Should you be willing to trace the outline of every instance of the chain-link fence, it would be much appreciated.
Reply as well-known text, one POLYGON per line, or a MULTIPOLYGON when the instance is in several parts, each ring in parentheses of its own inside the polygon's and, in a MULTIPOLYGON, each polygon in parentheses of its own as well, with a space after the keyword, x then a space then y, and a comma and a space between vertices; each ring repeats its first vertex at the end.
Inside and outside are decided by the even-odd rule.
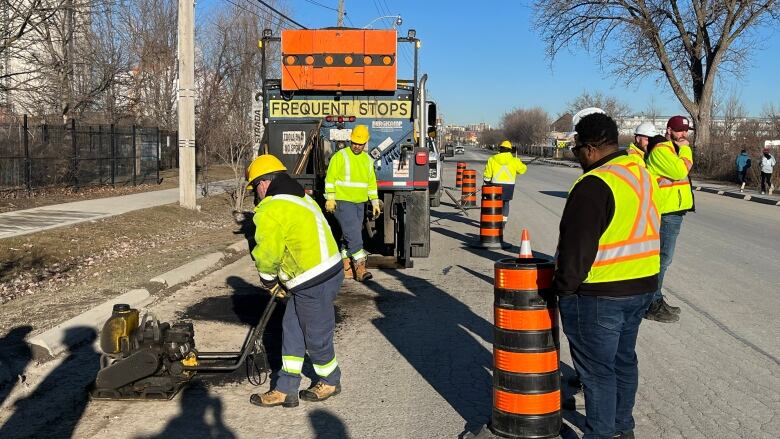
POLYGON ((63 187, 68 186, 76 188, 99 185, 134 185, 159 181, 159 170, 177 167, 177 133, 160 130, 156 127, 102 125, 85 125, 73 120, 66 124, 31 123, 27 115, 0 121, 0 191, 25 190, 52 186, 63 187))

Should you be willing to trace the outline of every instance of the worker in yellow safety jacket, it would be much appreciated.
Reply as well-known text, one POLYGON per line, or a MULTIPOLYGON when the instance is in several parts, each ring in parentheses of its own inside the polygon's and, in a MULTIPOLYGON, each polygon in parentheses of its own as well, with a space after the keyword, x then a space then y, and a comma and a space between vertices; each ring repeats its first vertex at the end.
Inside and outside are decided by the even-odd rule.
POLYGON ((513 197, 516 178, 517 174, 524 174, 528 167, 518 158, 513 154, 514 149, 510 141, 504 140, 499 144, 500 152, 490 157, 487 162, 483 175, 483 179, 485 183, 502 186, 503 214, 503 220, 505 224, 508 220, 509 208, 509 204, 513 197))
POLYGON ((635 348, 640 324, 656 290, 659 270, 659 214, 657 210, 658 186, 639 158, 618 149, 618 129, 614 120, 602 112, 593 111, 577 119, 575 145, 572 150, 585 172, 571 187, 562 216, 553 286, 557 294, 562 329, 568 339, 574 366, 585 393, 585 422, 582 429, 586 437, 613 438, 633 438, 634 420, 632 413, 639 381, 638 363, 635 348))
POLYGON ((667 323, 679 321, 680 308, 668 304, 662 293, 662 287, 665 274, 672 261, 677 238, 679 234, 684 216, 687 212, 695 210, 693 194, 689 174, 693 164, 693 156, 688 137, 689 130, 694 130, 685 116, 674 116, 667 121, 666 138, 659 136, 650 140, 645 158, 648 171, 655 177, 659 186, 659 202, 658 207, 661 214, 661 244, 659 286, 645 318, 667 323))
POLYGON ((306 194, 302 186, 285 172, 286 168, 275 156, 266 154, 255 159, 247 169, 248 190, 252 190, 260 201, 256 206, 253 218, 256 244, 251 253, 263 285, 274 296, 288 299, 282 322, 282 365, 275 388, 264 393, 251 395, 250 402, 261 407, 296 407, 299 403, 299 398, 308 401, 322 401, 340 393, 341 373, 336 359, 333 341, 335 322, 333 302, 344 279, 340 255, 337 244, 326 219, 316 202, 306 194), (319 379, 309 389, 298 391, 304 359, 307 353, 319 379))
POLYGON ((365 125, 357 125, 352 129, 350 146, 337 151, 331 158, 325 178, 325 210, 334 214, 342 230, 341 254, 345 276, 363 282, 372 278, 372 274, 366 270, 367 254, 363 247, 362 230, 365 213, 365 205, 367 201, 371 202, 373 218, 378 217, 381 212, 378 196, 377 184, 373 159, 364 151, 370 138, 369 128, 365 125))
POLYGON ((634 155, 639 158, 640 158, 644 164, 644 157, 648 147, 649 139, 659 134, 658 133, 653 123, 649 122, 644 122, 637 126, 634 132, 634 142, 628 145, 627 152, 630 155, 634 155))

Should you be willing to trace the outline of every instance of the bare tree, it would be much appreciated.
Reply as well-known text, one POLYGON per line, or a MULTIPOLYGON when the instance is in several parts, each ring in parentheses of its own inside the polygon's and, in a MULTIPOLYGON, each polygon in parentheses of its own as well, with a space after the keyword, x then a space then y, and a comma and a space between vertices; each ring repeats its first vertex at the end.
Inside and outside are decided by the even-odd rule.
POLYGON ((504 138, 504 134, 502 130, 498 129, 487 129, 482 131, 478 135, 478 140, 481 145, 498 145, 504 138))
POLYGON ((539 107, 528 109, 515 109, 503 115, 501 123, 502 130, 508 139, 519 146, 529 146, 543 144, 549 132, 550 120, 548 113, 539 107))
POLYGON ((780 20, 780 2, 776 0, 727 1, 627 0, 539 0, 535 2, 536 24, 546 42, 548 53, 552 59, 564 46, 580 45, 599 54, 603 65, 628 83, 648 77, 665 80, 682 105, 693 118, 696 129, 696 142, 703 147, 709 143, 713 93, 718 73, 723 69, 735 74, 743 72, 750 55, 757 47, 754 29, 780 20))
POLYGON ((583 91, 583 93, 568 103, 568 110, 571 114, 575 114, 580 110, 589 107, 597 107, 602 109, 613 118, 630 115, 631 111, 629 106, 615 97, 606 95, 600 92, 591 93, 587 91, 583 91))

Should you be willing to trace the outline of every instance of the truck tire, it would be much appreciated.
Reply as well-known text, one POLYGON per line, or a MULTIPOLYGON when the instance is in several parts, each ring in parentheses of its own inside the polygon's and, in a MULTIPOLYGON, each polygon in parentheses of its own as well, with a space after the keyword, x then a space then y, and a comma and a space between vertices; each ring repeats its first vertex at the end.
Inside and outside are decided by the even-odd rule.
POLYGON ((410 223, 410 235, 412 245, 410 251, 411 258, 427 258, 430 253, 430 204, 428 190, 424 191, 415 191, 412 195, 407 216, 410 223))

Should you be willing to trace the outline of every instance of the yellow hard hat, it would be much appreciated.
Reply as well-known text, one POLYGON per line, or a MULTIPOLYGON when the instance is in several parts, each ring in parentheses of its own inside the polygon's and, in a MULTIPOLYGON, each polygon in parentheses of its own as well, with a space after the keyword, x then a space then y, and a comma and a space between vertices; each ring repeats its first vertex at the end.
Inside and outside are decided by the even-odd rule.
POLYGON ((362 124, 360 125, 356 125, 352 130, 350 139, 352 143, 359 144, 365 144, 369 142, 370 136, 369 130, 367 126, 362 124))
POLYGON ((259 177, 273 172, 286 171, 287 169, 279 159, 272 155, 268 154, 263 154, 254 159, 247 169, 246 174, 246 178, 249 183, 246 188, 248 190, 252 190, 253 188, 251 183, 259 177))
POLYGON ((511 141, 505 140, 501 142, 499 146, 501 148, 511 149, 512 147, 511 141))

